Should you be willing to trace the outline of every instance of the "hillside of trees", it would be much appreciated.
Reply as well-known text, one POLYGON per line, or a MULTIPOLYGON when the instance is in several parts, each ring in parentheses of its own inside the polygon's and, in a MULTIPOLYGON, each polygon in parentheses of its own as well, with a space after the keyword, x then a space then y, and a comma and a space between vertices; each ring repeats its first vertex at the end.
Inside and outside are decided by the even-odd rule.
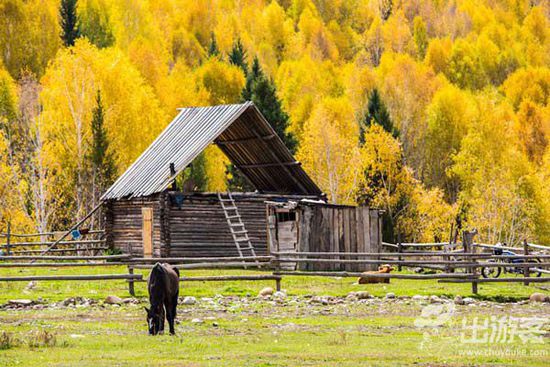
MULTIPOLYGON (((178 107, 236 103, 249 99, 256 103, 311 176, 334 203, 361 204, 384 209, 385 241, 448 241, 451 223, 479 229, 479 241, 517 243, 524 239, 543 244, 550 243, 550 15, 549 2, 541 0, 151 0, 0 0, 0 233, 10 221, 14 232, 41 231, 65 228, 96 205, 102 192, 125 170, 175 116, 178 107)), ((248 189, 246 181, 215 146, 208 148, 185 173, 200 190, 248 189)))

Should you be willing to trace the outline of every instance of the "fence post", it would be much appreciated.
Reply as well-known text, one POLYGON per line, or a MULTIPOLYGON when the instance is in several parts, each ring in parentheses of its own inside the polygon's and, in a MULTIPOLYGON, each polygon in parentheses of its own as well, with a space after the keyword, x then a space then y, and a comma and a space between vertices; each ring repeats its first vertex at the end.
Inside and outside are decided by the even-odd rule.
POLYGON ((12 222, 8 221, 7 226, 7 233, 6 252, 9 257, 10 254, 10 245, 11 227, 11 223, 12 222))
MULTIPOLYGON (((403 251, 401 242, 399 241, 397 245, 397 249, 398 253, 402 253, 403 251)), ((398 267, 398 271, 400 271, 402 270, 402 266, 399 262, 398 267)), ((399 256, 398 259, 401 263, 401 261, 404 261, 403 260, 402 256, 399 256)))
MULTIPOLYGON (((134 281, 133 277, 132 279, 128 279, 129 289, 129 291, 130 295, 135 296, 134 281)), ((128 265, 128 271, 130 275, 133 275, 134 273, 134 269, 132 265, 128 265)))
MULTIPOLYGON (((524 251, 524 255, 529 255, 529 246, 527 240, 525 240, 523 241, 524 251)), ((530 277, 530 271, 529 266, 524 266, 523 270, 525 279, 530 277)), ((529 263, 531 259, 525 258, 524 257, 525 262, 529 263)), ((529 285, 529 281, 525 280, 524 285, 528 286, 529 285)))
MULTIPOLYGON (((473 238, 477 232, 476 230, 472 231, 462 231, 463 237, 463 243, 464 253, 475 253, 475 246, 473 246, 473 238)), ((472 284, 472 294, 478 294, 478 282, 473 280, 471 284, 472 284)), ((466 272, 471 273, 473 278, 477 278, 477 267, 473 267, 466 270, 466 272)), ((472 262, 476 262, 477 264, 477 259, 471 258, 472 262)))

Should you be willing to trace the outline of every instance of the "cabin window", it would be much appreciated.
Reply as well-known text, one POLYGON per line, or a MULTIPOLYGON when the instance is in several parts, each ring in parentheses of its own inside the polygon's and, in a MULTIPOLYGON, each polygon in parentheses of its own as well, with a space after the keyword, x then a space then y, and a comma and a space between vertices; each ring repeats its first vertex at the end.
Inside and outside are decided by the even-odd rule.
POLYGON ((281 222, 296 221, 296 212, 277 212, 277 220, 279 223, 281 222))

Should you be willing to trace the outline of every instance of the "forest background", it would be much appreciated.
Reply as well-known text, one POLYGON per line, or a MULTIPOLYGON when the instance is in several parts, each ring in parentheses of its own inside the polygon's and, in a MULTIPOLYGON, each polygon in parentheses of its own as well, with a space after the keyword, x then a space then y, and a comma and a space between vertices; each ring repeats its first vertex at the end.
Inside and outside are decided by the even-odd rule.
MULTIPOLYGON (((389 241, 447 241, 451 224, 478 228, 480 241, 516 243, 525 239, 544 244, 550 243, 550 105, 550 6, 545 0, 196 0, 0 0, 0 233, 11 223, 12 232, 43 231, 65 228, 96 205, 102 192, 129 166, 175 116, 177 107, 211 105, 253 100, 332 203, 370 205, 384 210, 384 240, 389 241)), ((249 189, 247 182, 214 145, 199 156, 178 181, 197 190, 249 189)))

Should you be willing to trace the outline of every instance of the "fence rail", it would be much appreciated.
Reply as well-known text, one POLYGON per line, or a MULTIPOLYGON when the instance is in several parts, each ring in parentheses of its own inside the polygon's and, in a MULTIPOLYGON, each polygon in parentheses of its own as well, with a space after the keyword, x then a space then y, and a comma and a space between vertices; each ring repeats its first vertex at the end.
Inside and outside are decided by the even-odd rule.
POLYGON ((271 272, 271 274, 257 274, 225 275, 190 277, 182 276, 181 281, 231 281, 235 280, 250 281, 275 280, 277 289, 280 289, 283 276, 361 277, 366 275, 358 271, 343 271, 335 268, 349 264, 365 265, 372 264, 392 264, 400 267, 423 267, 437 269, 443 272, 432 274, 368 273, 368 278, 388 279, 435 280, 444 283, 472 283, 472 292, 477 293, 477 283, 523 282, 525 284, 550 281, 548 267, 550 267, 550 253, 533 253, 533 249, 546 251, 550 249, 543 246, 524 243, 524 251, 515 255, 496 255, 492 252, 477 252, 475 248, 496 248, 492 245, 482 244, 472 244, 460 250, 449 250, 457 246, 441 243, 429 243, 419 244, 405 243, 384 247, 399 250, 391 252, 365 252, 361 253, 345 252, 273 252, 268 256, 228 257, 181 257, 153 258, 133 257, 129 255, 64 256, 48 255, 22 255, 0 256, 0 268, 88 267, 111 266, 125 266, 129 269, 127 274, 63 275, 50 275, 0 277, 0 281, 28 281, 32 280, 49 281, 55 280, 66 281, 127 280, 130 294, 135 294, 134 283, 145 281, 142 274, 135 274, 135 270, 146 270, 152 268, 155 262, 167 262, 181 269, 256 268, 271 272), (492 267, 513 267, 522 270, 522 276, 513 278, 485 279, 480 277, 480 269, 492 267), (282 266, 291 264, 323 264, 336 267, 326 271, 312 271, 290 270, 282 266), (544 275, 539 278, 531 277, 532 273, 540 271, 544 275), (426 248, 443 248, 437 251, 427 251, 426 248), (513 259, 522 261, 517 263, 506 262, 513 259))

